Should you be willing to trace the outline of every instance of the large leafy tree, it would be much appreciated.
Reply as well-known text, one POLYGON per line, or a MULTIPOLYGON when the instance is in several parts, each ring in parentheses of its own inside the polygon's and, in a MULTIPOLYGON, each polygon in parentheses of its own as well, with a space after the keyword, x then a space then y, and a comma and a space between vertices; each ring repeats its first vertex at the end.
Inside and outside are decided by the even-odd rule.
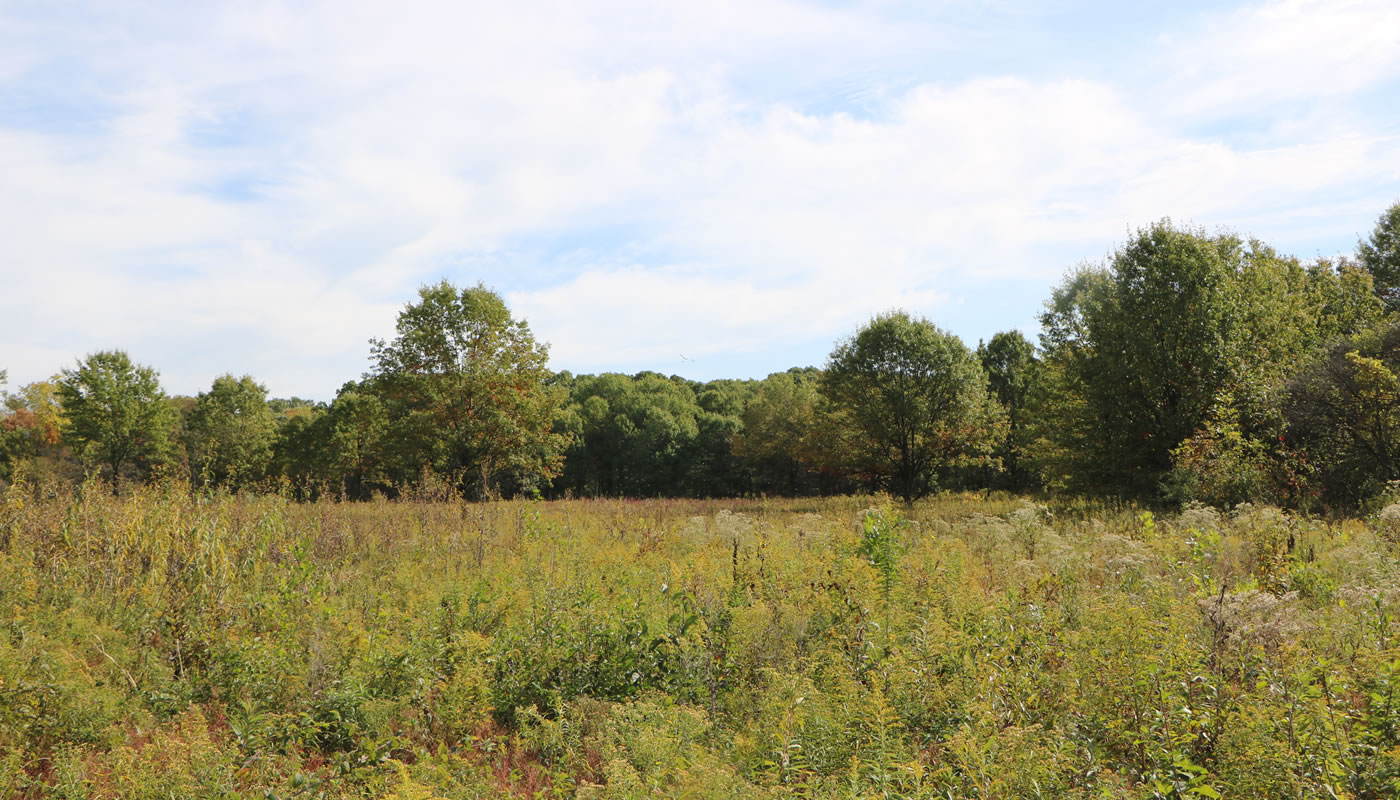
POLYGON ((1376 292, 1385 304, 1388 311, 1400 311, 1400 202, 1396 202, 1380 216, 1369 239, 1359 243, 1358 258, 1362 265, 1373 277, 1376 292))
POLYGON ((821 392, 846 422, 843 445, 877 481, 908 503, 935 490, 940 472, 951 468, 989 460, 1006 424, 1002 410, 988 390, 987 377, 976 357, 955 335, 942 331, 927 320, 896 311, 878 317, 832 351, 820 385, 821 392))
POLYGON ((1324 504, 1339 508, 1353 508, 1382 493, 1389 481, 1400 480, 1400 376, 1400 325, 1391 324, 1338 343, 1319 356, 1289 382, 1285 410, 1289 423, 1289 437, 1308 458, 1309 483, 1324 504))
POLYGON ((398 478, 409 480, 426 468, 472 492, 490 493, 506 486, 528 489, 550 481, 559 471, 566 439, 551 429, 564 394, 547 384, 547 345, 536 342, 526 322, 514 320, 501 297, 481 285, 459 290, 445 281, 419 289, 419 302, 407 305, 397 319, 397 336, 391 341, 372 341, 373 370, 367 382, 383 402, 389 417, 398 478))
POLYGON ((385 455, 390 451, 388 435, 390 424, 387 411, 377 396, 352 382, 343 387, 322 419, 322 438, 320 442, 323 473, 330 483, 338 485, 348 497, 366 498, 376 491, 386 491, 392 488, 385 455))
POLYGON ((1019 331, 998 332, 987 343, 978 343, 977 356, 988 376, 989 386, 1006 412, 1009 425, 1005 439, 999 444, 997 454, 1001 460, 1007 485, 1016 489, 1025 488, 1031 481, 1031 475, 1021 463, 1021 453, 1025 445, 1027 407, 1039 365, 1034 345, 1019 331))
POLYGON ((133 363, 123 350, 95 352, 79 362, 75 369, 64 370, 57 387, 65 417, 64 439, 88 462, 101 467, 115 486, 130 471, 141 477, 150 477, 154 470, 168 461, 171 454, 171 433, 176 423, 175 413, 160 386, 157 373, 149 367, 133 363))
POLYGON ((818 409, 820 398, 817 387, 819 372, 795 370, 769 375, 759 386, 756 394, 747 404, 744 412, 742 433, 735 438, 735 453, 754 473, 758 489, 763 492, 793 495, 812 493, 820 489, 820 463, 816 438, 818 409))
POLYGON ((223 375, 214 380, 209 391, 198 396, 185 423, 186 442, 192 475, 196 482, 238 488, 260 480, 266 475, 272 458, 272 449, 276 434, 276 421, 266 399, 266 389, 249 376, 235 378, 231 375, 223 375))
POLYGON ((1043 317, 1043 348, 1056 364, 1058 402, 1075 417, 1045 420, 1051 436, 1068 454, 1076 484, 1151 494, 1171 465, 1170 451, 1200 425, 1216 393, 1231 375, 1230 350, 1237 319, 1228 296, 1230 277, 1238 266, 1242 244, 1237 238, 1179 230, 1164 222, 1146 229, 1114 255, 1108 267, 1081 269, 1056 290, 1043 317))
POLYGON ((1284 425, 1279 406, 1284 378, 1314 347, 1368 320, 1373 314, 1357 293, 1365 286, 1354 271, 1319 264, 1311 270, 1261 244, 1227 234, 1214 235, 1162 221, 1139 232, 1104 265, 1082 268, 1070 276, 1054 293, 1043 316, 1044 385, 1036 392, 1035 451, 1044 476, 1052 485, 1146 496, 1162 491, 1180 456, 1179 445, 1194 436, 1189 469, 1210 468, 1215 438, 1237 455, 1236 436, 1261 445, 1246 451, 1272 452, 1262 444, 1277 441, 1284 425))

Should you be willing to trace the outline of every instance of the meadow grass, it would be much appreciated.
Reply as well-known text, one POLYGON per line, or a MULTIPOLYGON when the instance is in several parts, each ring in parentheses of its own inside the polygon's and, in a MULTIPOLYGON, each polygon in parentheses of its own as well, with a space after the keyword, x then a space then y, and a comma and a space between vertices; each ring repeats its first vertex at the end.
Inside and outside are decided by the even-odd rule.
POLYGON ((1127 505, 1050 504, 1010 496, 944 495, 902 509, 881 498, 298 503, 276 496, 195 495, 175 485, 118 497, 94 485, 39 498, 23 485, 0 496, 0 798, 55 798, 900 797, 1390 797, 1400 793, 1400 664, 1394 620, 1400 600, 1400 518, 1318 521, 1262 507, 1159 515, 1127 505))

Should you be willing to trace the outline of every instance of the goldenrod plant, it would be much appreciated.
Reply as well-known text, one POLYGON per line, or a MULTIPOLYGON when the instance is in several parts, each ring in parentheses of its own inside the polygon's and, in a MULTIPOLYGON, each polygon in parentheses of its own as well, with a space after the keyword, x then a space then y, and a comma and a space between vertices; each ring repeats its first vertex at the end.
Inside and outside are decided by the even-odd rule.
POLYGON ((1318 520, 1265 506, 1174 511, 1079 501, 1041 505, 999 494, 944 495, 897 509, 879 496, 797 500, 662 500, 293 502, 274 495, 209 493, 158 484, 115 497, 97 476, 75 492, 49 495, 16 483, 0 500, 0 796, 19 798, 266 797, 285 798, 1032 798, 1393 797, 1400 783, 1400 559, 1391 509, 1364 519, 1318 520))

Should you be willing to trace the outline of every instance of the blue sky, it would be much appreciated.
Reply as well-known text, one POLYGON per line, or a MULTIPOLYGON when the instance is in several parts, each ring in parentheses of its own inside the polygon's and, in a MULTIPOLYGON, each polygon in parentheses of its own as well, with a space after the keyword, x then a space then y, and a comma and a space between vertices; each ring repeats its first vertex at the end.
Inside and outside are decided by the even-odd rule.
POLYGON ((1068 268, 1104 258, 1136 228, 1163 217, 1258 237, 1303 258, 1349 252, 1400 193, 1400 5, 1391 0, 1287 0, 1232 6, 1221 3, 965 2, 714 0, 710 2, 308 3, 0 2, 0 331, 0 362, 13 387, 49 376, 93 350, 121 348, 158 369, 169 392, 195 394, 224 372, 254 375, 275 395, 326 398, 368 368, 368 338, 392 336, 395 314, 423 282, 490 285, 551 345, 552 367, 580 372, 654 370, 697 378, 750 377, 823 361, 834 344, 876 313, 898 306, 923 315, 972 344, 1002 329, 1036 333, 1035 314, 1068 268))

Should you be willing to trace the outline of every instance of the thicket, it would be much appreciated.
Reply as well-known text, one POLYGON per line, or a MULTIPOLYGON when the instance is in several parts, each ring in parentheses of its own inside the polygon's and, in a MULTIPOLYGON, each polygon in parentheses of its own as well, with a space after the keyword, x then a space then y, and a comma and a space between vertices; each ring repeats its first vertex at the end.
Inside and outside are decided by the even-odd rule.
POLYGON ((899 511, 873 498, 764 501, 575 501, 300 503, 273 495, 191 493, 184 485, 143 488, 121 497, 91 482, 70 495, 14 485, 0 499, 0 795, 9 798, 484 798, 488 797, 1157 798, 1396 797, 1400 781, 1400 505, 1366 520, 1323 522, 1262 506, 1158 516, 1138 508, 1077 502, 1050 508, 1010 497, 946 494, 899 511))

